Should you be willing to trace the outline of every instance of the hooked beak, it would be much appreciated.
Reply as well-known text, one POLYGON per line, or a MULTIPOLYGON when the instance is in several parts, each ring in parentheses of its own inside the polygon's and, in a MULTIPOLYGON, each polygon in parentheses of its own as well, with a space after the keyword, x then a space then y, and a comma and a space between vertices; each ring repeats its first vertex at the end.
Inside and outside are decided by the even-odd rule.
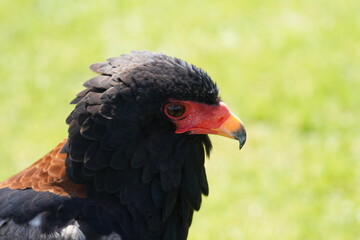
POLYGON ((239 149, 241 149, 244 145, 246 141, 246 131, 241 121, 237 116, 230 112, 230 116, 225 120, 218 130, 218 134, 227 137, 235 139, 239 141, 239 149))

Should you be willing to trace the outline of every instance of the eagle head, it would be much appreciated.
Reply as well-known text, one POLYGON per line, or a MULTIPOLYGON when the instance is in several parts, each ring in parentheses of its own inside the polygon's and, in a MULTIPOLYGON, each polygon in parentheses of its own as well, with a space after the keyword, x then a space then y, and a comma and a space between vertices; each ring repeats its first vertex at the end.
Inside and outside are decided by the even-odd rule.
POLYGON ((135 219, 140 219, 139 225, 143 224, 147 232, 153 234, 165 234, 167 228, 174 225, 183 230, 181 234, 186 235, 191 222, 193 211, 200 208, 202 194, 208 195, 208 185, 204 165, 205 154, 210 155, 211 143, 207 134, 216 134, 236 139, 240 142, 240 148, 245 144, 246 134, 241 122, 220 99, 218 88, 205 71, 182 60, 161 54, 143 51, 108 59, 106 62, 93 64, 89 68, 99 75, 84 83, 85 88, 71 103, 77 105, 67 119, 69 126, 69 137, 62 151, 67 153, 66 166, 67 176, 76 183, 88 184, 95 196, 110 195, 123 207, 129 210, 135 219))

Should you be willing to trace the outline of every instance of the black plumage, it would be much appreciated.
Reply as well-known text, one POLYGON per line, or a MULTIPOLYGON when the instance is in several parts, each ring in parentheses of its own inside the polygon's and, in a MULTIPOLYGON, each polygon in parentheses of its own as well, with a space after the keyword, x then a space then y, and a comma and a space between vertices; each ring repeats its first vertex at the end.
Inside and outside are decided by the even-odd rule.
MULTIPOLYGON (((110 59, 105 63, 91 65, 91 69, 101 75, 91 79, 83 85, 89 88, 84 95, 77 96, 77 106, 68 119, 69 124, 79 124, 78 120, 79 116, 88 116, 78 128, 81 130, 74 134, 70 131, 69 139, 68 176, 83 176, 80 183, 87 182, 91 184, 96 179, 93 187, 98 191, 119 196, 121 202, 126 205, 131 205, 142 218, 151 219, 152 224, 158 225, 167 230, 172 229, 174 239, 181 239, 176 232, 187 232, 188 225, 177 225, 175 221, 181 221, 180 210, 175 208, 188 208, 187 211, 199 210, 201 202, 201 193, 208 193, 204 165, 204 141, 208 151, 212 148, 206 135, 173 135, 174 124, 166 119, 159 110, 161 105, 168 99, 191 100, 208 104, 217 104, 219 100, 217 87, 203 71, 178 59, 148 52, 136 52, 132 54, 110 59), (92 129, 95 121, 93 115, 103 119, 98 125, 106 126, 108 132, 97 137, 94 133, 89 137, 83 129, 92 129), (72 168, 72 162, 77 162, 82 159, 85 161, 80 168, 72 168), (85 176, 86 169, 96 170, 94 176, 85 176), (157 192, 152 191, 153 181, 158 183, 157 192)), ((148 235, 161 236, 161 231, 154 232, 147 223, 143 234, 148 235)))
POLYGON ((163 107, 169 99, 195 102, 215 106, 219 105, 218 88, 204 71, 179 59, 145 51, 108 59, 106 62, 93 64, 90 68, 99 75, 85 82, 86 89, 79 93, 71 103, 76 104, 75 108, 65 121, 69 124, 68 138, 60 153, 66 154, 66 175, 70 182, 86 186, 86 197, 66 197, 47 192, 38 192, 30 189, 22 190, 15 190, 7 188, 0 189, 0 219, 12 218, 17 224, 23 224, 42 212, 46 212, 46 217, 49 223, 44 231, 61 226, 72 220, 76 220, 85 236, 90 239, 103 235, 108 235, 114 232, 124 239, 154 239, 179 240, 186 239, 194 210, 200 209, 202 194, 207 195, 209 191, 204 164, 205 154, 209 155, 212 147, 208 136, 204 134, 175 134, 176 126, 163 112, 163 107))

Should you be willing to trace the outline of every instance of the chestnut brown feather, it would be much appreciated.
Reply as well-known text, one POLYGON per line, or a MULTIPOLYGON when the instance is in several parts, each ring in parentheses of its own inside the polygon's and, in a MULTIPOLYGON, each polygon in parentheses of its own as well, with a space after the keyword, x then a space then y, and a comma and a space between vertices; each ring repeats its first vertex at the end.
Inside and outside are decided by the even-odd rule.
POLYGON ((86 186, 84 185, 74 183, 68 179, 65 173, 65 167, 64 163, 67 155, 59 152, 68 139, 65 139, 50 152, 29 167, 19 173, 0 183, 0 188, 21 189, 25 189, 30 188, 36 191, 46 191, 54 193, 61 196, 81 197, 86 198, 86 186))

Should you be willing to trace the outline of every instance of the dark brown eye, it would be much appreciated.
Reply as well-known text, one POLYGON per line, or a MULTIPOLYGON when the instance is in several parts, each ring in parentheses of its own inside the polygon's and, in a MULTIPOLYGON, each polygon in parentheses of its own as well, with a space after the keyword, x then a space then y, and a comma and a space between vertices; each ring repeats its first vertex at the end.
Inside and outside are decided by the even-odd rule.
POLYGON ((185 112, 185 107, 181 105, 177 105, 173 104, 174 105, 167 105, 166 108, 166 112, 169 116, 177 118, 181 117, 185 112))

